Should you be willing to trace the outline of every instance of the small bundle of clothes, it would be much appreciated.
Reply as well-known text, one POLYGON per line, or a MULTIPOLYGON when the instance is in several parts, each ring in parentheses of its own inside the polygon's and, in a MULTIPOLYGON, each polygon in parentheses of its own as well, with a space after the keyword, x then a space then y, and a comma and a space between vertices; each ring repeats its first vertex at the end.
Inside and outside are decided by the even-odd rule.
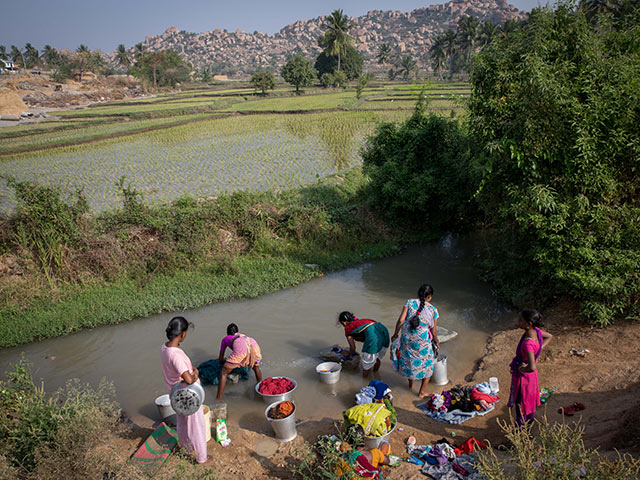
MULTIPOLYGON (((201 382, 203 386, 214 385, 218 385, 221 371, 223 366, 218 359, 212 359, 202 363, 198 366, 199 376, 201 382)), ((248 380, 249 376, 248 373, 250 368, 244 367, 238 367, 233 369, 230 375, 237 375, 240 380, 248 380)))
POLYGON ((474 437, 470 437, 457 447, 444 438, 440 440, 434 445, 408 445, 407 450, 410 455, 410 462, 422 466, 421 470, 423 474, 427 475, 437 480, 454 480, 461 479, 478 480, 484 478, 483 474, 478 473, 475 467, 476 457, 471 453, 478 449, 486 448, 485 444, 474 437))
POLYGON ((284 401, 275 406, 270 409, 269 413, 269 417, 275 419, 282 419, 287 417, 292 414, 294 410, 294 406, 292 402, 288 401, 284 401))
POLYGON ((484 382, 476 385, 461 386, 457 386, 440 394, 434 394, 429 397, 426 403, 418 406, 422 410, 433 419, 454 424, 458 424, 463 422, 476 415, 483 415, 494 409, 494 405, 500 398, 492 392, 488 382, 484 382))
POLYGON ((259 393, 266 395, 279 395, 288 392, 294 388, 294 383, 290 380, 286 378, 277 378, 269 377, 261 382, 259 389, 259 393))
POLYGON ((382 402, 385 398, 392 402, 393 397, 391 390, 386 383, 376 380, 371 380, 368 386, 362 387, 361 391, 356 394, 356 404, 359 405, 367 403, 382 402))
POLYGON ((343 414, 346 425, 360 425, 364 430, 365 436, 379 436, 386 435, 393 427, 397 421, 395 408, 393 407, 391 390, 386 383, 376 380, 372 380, 368 386, 362 388, 360 393, 356 394, 356 401, 357 405, 346 410, 343 414))

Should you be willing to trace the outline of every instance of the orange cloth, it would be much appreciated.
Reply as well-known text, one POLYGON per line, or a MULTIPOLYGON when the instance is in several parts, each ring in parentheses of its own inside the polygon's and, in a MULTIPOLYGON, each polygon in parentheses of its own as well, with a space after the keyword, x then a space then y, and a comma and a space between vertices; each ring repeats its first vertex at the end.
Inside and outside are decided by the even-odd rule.
POLYGON ((277 408, 280 413, 286 417, 293 413, 294 409, 292 402, 288 401, 279 404, 277 408))

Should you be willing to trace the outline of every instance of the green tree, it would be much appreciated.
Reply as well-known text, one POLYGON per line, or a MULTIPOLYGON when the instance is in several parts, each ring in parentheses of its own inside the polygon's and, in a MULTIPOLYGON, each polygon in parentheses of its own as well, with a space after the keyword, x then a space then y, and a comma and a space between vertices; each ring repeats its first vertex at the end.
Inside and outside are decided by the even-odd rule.
POLYGON ((275 79, 273 73, 264 71, 262 72, 257 72, 252 75, 250 82, 256 91, 260 91, 262 96, 267 95, 267 90, 273 90, 276 85, 275 79))
POLYGON ((434 42, 429 51, 429 56, 433 70, 440 75, 440 79, 442 79, 442 72, 446 67, 446 41, 445 36, 442 34, 437 36, 434 42))
POLYGON ((362 74, 358 79, 358 81, 356 87, 356 98, 359 100, 363 91, 366 87, 371 81, 374 77, 372 73, 365 73, 367 74, 362 74))
POLYGON ((119 44, 116 50, 116 54, 115 56, 118 64, 126 69, 130 67, 132 63, 131 58, 124 44, 119 44))
POLYGON ((46 65, 50 68, 52 68, 60 64, 61 58, 59 52, 54 48, 49 45, 45 45, 45 46, 42 52, 42 57, 46 65))
POLYGON ((380 64, 387 64, 390 62, 392 51, 389 45, 383 42, 379 47, 376 55, 377 63, 380 64))
POLYGON ((535 8, 526 21, 506 36, 498 36, 475 57, 471 78, 473 91, 469 105, 471 128, 483 150, 474 157, 484 179, 477 198, 496 232, 486 261, 487 276, 497 284, 508 298, 517 303, 533 299, 540 303, 545 296, 570 295, 580 303, 582 315, 603 326, 618 317, 640 318, 640 194, 638 176, 640 169, 640 129, 637 124, 640 107, 640 12, 636 10, 620 17, 606 15, 589 18, 584 9, 576 9, 573 3, 562 1, 554 8, 535 8))
POLYGON ((30 43, 25 43, 24 55, 25 61, 27 68, 31 68, 40 64, 40 56, 38 50, 30 43))
POLYGON ((477 38, 477 44, 480 48, 485 46, 489 44, 498 31, 498 27, 493 23, 489 21, 484 21, 480 26, 478 31, 477 38))
MULTIPOLYGON (((342 57, 341 71, 345 73, 348 80, 355 80, 361 75, 364 61, 362 55, 352 47, 348 47, 342 57)), ((314 67, 320 76, 325 73, 332 73, 337 72, 337 56, 328 55, 326 52, 321 52, 317 58, 314 67)))
POLYGON ((281 75, 284 80, 294 86, 298 95, 300 93, 300 89, 311 85, 313 81, 317 78, 317 72, 312 68, 310 63, 307 59, 300 55, 296 55, 289 60, 281 69, 281 75))
POLYGON ((320 40, 320 45, 328 55, 337 57, 337 70, 341 71, 341 58, 346 52, 351 45, 352 38, 348 32, 351 27, 350 22, 341 9, 337 9, 332 12, 324 26, 325 31, 320 40))
POLYGON ((465 15, 459 18, 456 35, 456 44, 464 59, 464 63, 465 69, 470 64, 470 60, 475 48, 478 35, 479 28, 477 19, 474 17, 465 15))
POLYGON ((8 58, 7 49, 6 51, 6 46, 2 45, 0 45, 0 59, 5 60, 9 59, 8 58))
POLYGON ((210 73, 210 67, 207 66, 202 68, 201 74, 200 76, 201 80, 203 83, 207 83, 211 82, 212 78, 211 74, 210 73))
POLYGON ((348 78, 344 71, 337 71, 332 75, 333 77, 333 86, 336 87, 341 87, 346 88, 349 79, 348 78))
POLYGON ((405 55, 399 67, 398 72, 400 74, 402 74, 404 80, 408 80, 412 73, 417 73, 417 62, 411 55, 405 55))
POLYGON ((158 87, 170 86, 174 87, 179 83, 184 82, 189 80, 191 70, 191 66, 184 61, 175 51, 170 50, 153 52, 149 51, 142 51, 130 71, 135 76, 141 79, 145 85, 151 85, 155 91, 158 87))
POLYGON ((22 63, 24 68, 26 69, 27 68, 26 63, 24 56, 22 52, 19 48, 14 45, 11 45, 11 53, 10 55, 14 64, 22 63))
POLYGON ((326 88, 333 85, 334 81, 334 77, 333 74, 325 72, 320 77, 320 82, 322 86, 326 88))

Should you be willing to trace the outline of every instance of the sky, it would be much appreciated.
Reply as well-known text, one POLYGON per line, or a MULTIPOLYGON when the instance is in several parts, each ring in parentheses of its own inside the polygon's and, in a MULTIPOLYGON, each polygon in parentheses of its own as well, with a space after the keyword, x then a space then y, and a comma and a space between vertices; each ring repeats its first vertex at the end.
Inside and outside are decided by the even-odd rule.
MULTIPOLYGON (((60 49, 74 49, 81 44, 85 44, 90 48, 111 52, 122 42, 129 48, 149 36, 161 33, 173 24, 180 31, 203 32, 219 28, 233 31, 240 29, 250 33, 257 31, 272 34, 291 23, 328 14, 335 9, 342 9, 347 16, 360 16, 371 10, 395 10, 408 11, 434 4, 445 3, 445 0, 326 0, 322 2, 312 2, 305 0, 107 0, 0 0, 0 11, 3 18, 0 33, 0 45, 5 45, 8 49, 14 44, 22 48, 27 41, 40 50, 47 44, 60 49)), ((511 4, 527 12, 540 4, 546 4, 546 0, 510 0, 511 4)))

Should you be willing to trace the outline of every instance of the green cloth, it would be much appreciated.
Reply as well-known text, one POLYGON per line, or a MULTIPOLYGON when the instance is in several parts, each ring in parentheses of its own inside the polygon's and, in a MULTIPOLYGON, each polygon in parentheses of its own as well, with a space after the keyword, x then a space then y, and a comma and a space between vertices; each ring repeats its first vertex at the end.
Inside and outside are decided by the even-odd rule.
POLYGON ((362 349, 363 353, 376 354, 383 348, 389 348, 390 340, 389 332, 386 326, 385 326, 379 322, 376 322, 364 331, 365 340, 362 349))

